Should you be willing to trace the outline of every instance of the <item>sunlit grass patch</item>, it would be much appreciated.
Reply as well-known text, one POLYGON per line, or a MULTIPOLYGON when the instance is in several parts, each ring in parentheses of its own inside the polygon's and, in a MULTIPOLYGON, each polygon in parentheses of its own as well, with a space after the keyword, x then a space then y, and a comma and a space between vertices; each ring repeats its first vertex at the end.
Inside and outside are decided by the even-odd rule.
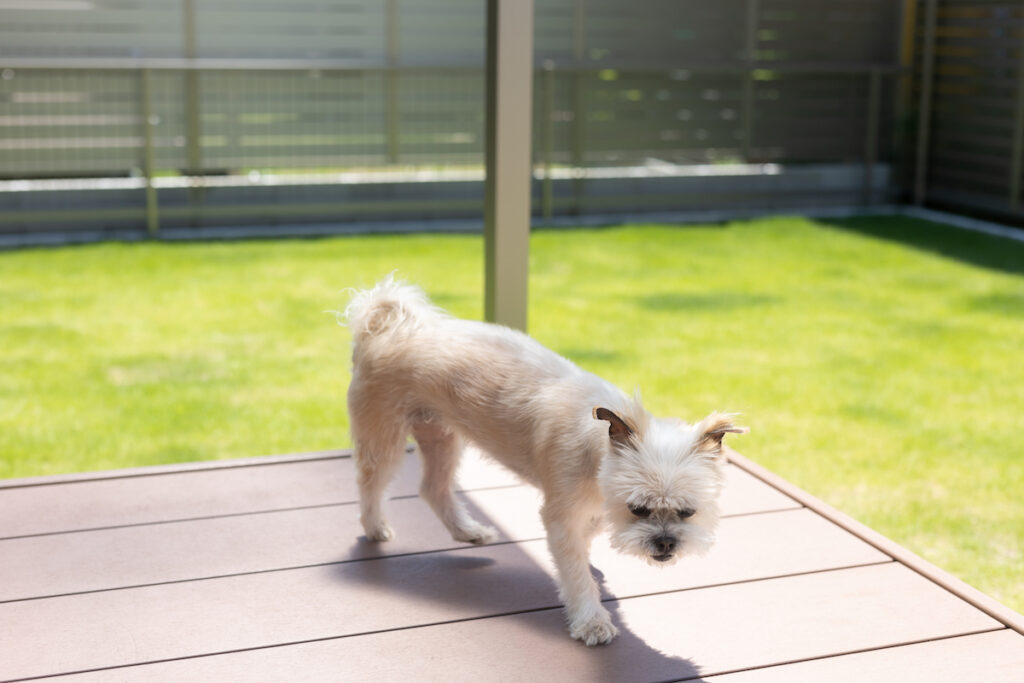
MULTIPOLYGON (((714 409, 741 412, 752 433, 732 441, 738 450, 1021 611, 1024 606, 1021 550, 1024 545, 1024 463, 1017 443, 1024 413, 1024 244, 903 218, 878 218, 825 222, 796 218, 771 219, 704 226, 637 225, 608 229, 534 232, 531 243, 530 332, 544 343, 629 391, 639 386, 650 409, 695 420, 714 409)), ((0 253, 0 476, 8 477, 347 447, 348 335, 330 312, 344 308, 346 287, 368 286, 391 270, 423 286, 438 304, 461 316, 479 318, 482 311, 482 241, 476 236, 422 235, 207 244, 110 245, 0 253)))

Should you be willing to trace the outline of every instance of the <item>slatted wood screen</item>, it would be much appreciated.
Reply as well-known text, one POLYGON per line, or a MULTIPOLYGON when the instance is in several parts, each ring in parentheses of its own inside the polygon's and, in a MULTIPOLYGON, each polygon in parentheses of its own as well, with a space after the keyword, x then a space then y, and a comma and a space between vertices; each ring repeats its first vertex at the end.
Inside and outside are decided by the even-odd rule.
POLYGON ((916 96, 920 97, 928 36, 934 32, 934 53, 924 175, 925 201, 948 208, 1022 218, 1021 199, 1021 168, 1024 137, 1024 8, 1021 3, 1005 0, 941 0, 936 7, 934 28, 928 26, 927 0, 919 2, 916 56, 916 96))

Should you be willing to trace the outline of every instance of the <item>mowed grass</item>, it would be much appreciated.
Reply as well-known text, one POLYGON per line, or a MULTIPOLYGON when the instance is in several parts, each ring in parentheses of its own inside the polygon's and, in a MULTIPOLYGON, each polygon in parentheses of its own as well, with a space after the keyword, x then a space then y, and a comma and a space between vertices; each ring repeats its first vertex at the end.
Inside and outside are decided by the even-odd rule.
MULTIPOLYGON (((652 411, 696 420, 712 409, 741 412, 753 432, 730 441, 738 450, 1020 611, 1024 609, 1024 470, 1020 440, 1024 408, 1024 244, 904 218, 878 218, 823 222, 793 217, 706 226, 639 225, 608 229, 534 232, 531 243, 530 332, 542 342, 629 391, 639 386, 652 411)), ((423 286, 439 304, 463 317, 479 318, 482 310, 482 245, 479 236, 421 235, 240 243, 107 245, 0 253, 0 476, 12 477, 334 448, 348 446, 346 407, 349 336, 328 311, 345 307, 345 287, 369 285, 392 270, 423 286)))

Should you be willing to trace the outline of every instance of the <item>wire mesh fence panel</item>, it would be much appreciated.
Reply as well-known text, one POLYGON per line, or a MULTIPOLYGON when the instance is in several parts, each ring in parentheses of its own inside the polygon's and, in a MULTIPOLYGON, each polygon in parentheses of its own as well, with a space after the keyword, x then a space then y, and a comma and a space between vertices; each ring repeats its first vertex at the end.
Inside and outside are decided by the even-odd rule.
POLYGON ((386 152, 383 76, 380 72, 307 70, 303 71, 213 71, 200 74, 200 145, 203 167, 207 172, 244 173, 254 170, 277 172, 322 170, 336 171, 346 167, 380 164, 385 160, 386 152))
POLYGON ((668 67, 680 63, 712 64, 737 60, 744 56, 748 0, 720 0, 713 2, 698 0, 637 0, 627 3, 610 0, 588 0, 583 18, 583 58, 595 65, 663 65, 668 67))
POLYGON ((0 6, 0 57, 79 58, 163 58, 183 56, 184 11, 186 3, 178 0, 30 0, 26 2, 15 2, 11 8, 0 6))
POLYGON ((387 3, 382 0, 303 0, 299 3, 279 0, 219 0, 212 2, 199 0, 195 8, 195 56, 206 58, 230 58, 338 60, 356 64, 379 65, 386 57, 386 42, 387 3))
POLYGON ((442 73, 401 73, 397 78, 398 145, 397 151, 399 163, 432 167, 449 165, 482 167, 484 143, 484 74, 480 71, 453 71, 442 73))
MULTIPOLYGON (((116 192, 131 192, 132 217, 143 202, 149 225, 197 227, 232 223, 342 221, 354 217, 465 215, 481 203, 484 144, 484 62, 486 3, 470 0, 37 0, 0 13, 0 178, 122 178, 116 192)), ((658 177, 686 177, 688 165, 887 163, 897 156, 891 136, 902 3, 876 0, 536 0, 535 31, 534 155, 536 168, 553 169, 560 188, 547 187, 548 211, 582 211, 588 193, 636 195, 660 194, 664 208, 688 190, 658 177), (592 180, 617 168, 622 183, 592 180)), ((82 213, 82 194, 48 194, 46 209, 32 214, 10 185, 0 185, 0 232, 54 225, 104 227, 109 215, 82 213)), ((857 203, 860 184, 880 181, 852 167, 836 200, 857 203)), ((738 196, 747 197, 748 174, 762 172, 752 167, 735 171, 738 196)), ((813 185, 790 195, 795 203, 816 190, 813 185)), ((947 130, 941 114, 936 131, 947 130)))
POLYGON ((394 32, 397 64, 403 66, 483 66, 486 35, 486 3, 478 0, 395 0, 395 28, 394 32))
POLYGON ((11 178, 29 177, 126 175, 141 167, 142 125, 139 75, 131 71, 98 71, 11 69, 0 70, 0 167, 0 176, 11 178))
POLYGON ((701 74, 684 69, 655 73, 640 73, 608 69, 584 76, 585 107, 580 113, 585 131, 585 161, 590 164, 611 163, 641 163, 652 159, 681 164, 723 161, 740 162, 740 118, 742 90, 739 75, 701 74))

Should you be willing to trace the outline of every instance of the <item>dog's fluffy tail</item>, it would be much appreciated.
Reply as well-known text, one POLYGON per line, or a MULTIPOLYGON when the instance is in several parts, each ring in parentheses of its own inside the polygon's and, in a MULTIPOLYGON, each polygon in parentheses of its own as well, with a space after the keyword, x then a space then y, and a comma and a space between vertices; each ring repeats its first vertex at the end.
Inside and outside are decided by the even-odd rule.
POLYGON ((416 322, 426 316, 433 316, 439 313, 421 289, 397 279, 392 274, 382 280, 372 289, 355 291, 345 311, 344 318, 352 333, 354 344, 358 347, 370 338, 387 334, 392 331, 416 322))

